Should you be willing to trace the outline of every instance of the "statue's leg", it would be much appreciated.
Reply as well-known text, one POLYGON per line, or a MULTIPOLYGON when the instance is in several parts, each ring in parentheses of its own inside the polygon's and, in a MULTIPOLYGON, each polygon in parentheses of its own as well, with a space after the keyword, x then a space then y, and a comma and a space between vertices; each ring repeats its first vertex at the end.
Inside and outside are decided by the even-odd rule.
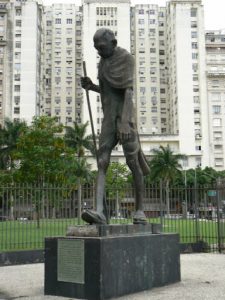
POLYGON ((128 157, 127 162, 127 164, 129 167, 132 173, 134 181, 135 189, 135 210, 136 210, 133 218, 133 222, 136 224, 144 224, 148 221, 146 221, 146 217, 143 210, 143 204, 144 184, 144 178, 143 173, 140 167, 137 156, 136 158, 130 159, 128 157))
POLYGON ((99 151, 98 162, 98 172, 97 179, 96 198, 96 209, 99 213, 103 213, 103 201, 105 190, 105 179, 107 170, 109 165, 111 152, 111 149, 104 149, 104 151, 99 151))
POLYGON ((131 171, 133 176, 135 188, 135 209, 136 211, 133 219, 134 223, 146 224, 146 217, 143 210, 144 185, 144 177, 142 169, 139 162, 138 154, 140 149, 140 145, 138 139, 136 130, 132 128, 131 132, 131 136, 130 140, 123 143, 123 148, 126 159, 127 164, 131 171))
POLYGON ((96 211, 92 210, 87 210, 83 212, 82 217, 83 220, 91 224, 106 224, 106 218, 103 212, 103 202, 105 190, 105 180, 107 169, 109 165, 111 152, 114 147, 117 143, 117 139, 114 128, 113 126, 103 126, 99 141, 98 160, 98 173, 97 177, 96 200, 96 211))

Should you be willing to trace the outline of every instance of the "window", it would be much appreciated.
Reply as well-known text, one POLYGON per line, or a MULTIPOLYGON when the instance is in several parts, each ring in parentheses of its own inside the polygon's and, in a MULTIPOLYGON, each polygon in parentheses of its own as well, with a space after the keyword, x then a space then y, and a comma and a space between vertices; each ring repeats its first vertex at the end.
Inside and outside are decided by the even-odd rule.
POLYGON ((150 48, 150 53, 156 53, 156 48, 150 48))
POLYGON ((16 16, 21 16, 21 9, 19 8, 17 9, 16 10, 16 16))
POLYGON ((198 81, 198 75, 193 75, 193 81, 198 81))
POLYGON ((16 20, 16 23, 15 23, 17 27, 21 27, 22 21, 20 20, 16 20))
POLYGON ((68 24, 72 24, 72 19, 67 19, 66 22, 68 24))
POLYGON ((192 31, 191 34, 192 39, 193 38, 197 38, 197 32, 196 31, 192 31))
POLYGON ((66 39, 67 45, 71 45, 72 43, 72 38, 68 38, 66 39))
POLYGON ((149 31, 149 35, 152 36, 156 35, 155 34, 155 29, 152 29, 152 27, 149 31))
POLYGON ((20 74, 15 74, 14 77, 15 82, 16 81, 20 81, 20 74))
POLYGON ((60 107, 55 107, 55 114, 58 115, 59 115, 60 111, 60 107))
POLYGON ((71 123, 72 121, 72 117, 66 117, 66 123, 71 123))
POLYGON ((141 9, 137 12, 140 14, 144 14, 144 9, 141 9))
POLYGON ((139 19, 138 22, 139 25, 143 25, 144 23, 144 19, 139 19))
POLYGON ((222 132, 220 131, 214 131, 213 134, 214 140, 220 141, 221 139, 222 141, 222 132))
POLYGON ((221 158, 215 158, 215 166, 223 166, 224 162, 223 164, 223 159, 221 158))
POLYGON ((191 8, 191 9, 190 13, 191 17, 196 17, 197 15, 197 8, 191 8))
POLYGON ((214 114, 220 114, 221 112, 221 106, 219 105, 213 105, 212 108, 214 114))
POLYGON ((197 49, 198 47, 198 46, 197 42, 192 42, 192 49, 197 49))
POLYGON ((14 112, 15 114, 19 114, 20 112, 20 107, 14 107, 14 112))
POLYGON ((14 87, 14 91, 17 92, 21 91, 20 90, 20 85, 15 85, 14 87))
POLYGON ((47 26, 51 26, 52 25, 52 21, 48 20, 47 19, 46 24, 47 26))
POLYGON ((212 101, 220 101, 221 99, 221 94, 219 93, 211 93, 211 97, 212 101))
POLYGON ((18 40, 15 44, 15 48, 21 48, 21 42, 19 41, 18 40))
POLYGON ((198 53, 192 53, 192 59, 198 59, 198 53))
POLYGON ((196 21, 192 21, 191 24, 191 28, 197 28, 197 22, 196 21))
POLYGON ((217 88, 219 87, 219 80, 212 80, 212 87, 217 88))
POLYGON ((55 97, 55 103, 58 104, 59 104, 61 100, 60 97, 55 97))
POLYGON ((164 36, 164 31, 159 31, 159 36, 164 36))
POLYGON ((67 104, 71 104, 72 100, 72 97, 66 97, 66 100, 67 104))
POLYGON ((223 151, 223 145, 214 145, 214 151, 217 153, 222 153, 223 151))
POLYGON ((192 66, 192 70, 195 72, 199 71, 198 70, 198 64, 197 63, 193 63, 192 66))
POLYGON ((155 19, 149 19, 149 24, 155 24, 155 19))
POLYGON ((20 96, 15 96, 14 99, 16 105, 18 105, 20 102, 20 96))
POLYGON ((61 19, 60 18, 56 18, 55 20, 55 24, 61 24, 61 19))
POLYGON ((218 127, 222 125, 222 121, 221 118, 214 118, 213 121, 213 125, 214 127, 218 127))
POLYGON ((140 87, 140 93, 145 94, 146 89, 144 88, 146 87, 140 87))
POLYGON ((193 92, 199 92, 199 87, 198 86, 194 86, 193 88, 193 92))
POLYGON ((200 101, 199 100, 199 96, 194 96, 194 103, 199 103, 200 101))

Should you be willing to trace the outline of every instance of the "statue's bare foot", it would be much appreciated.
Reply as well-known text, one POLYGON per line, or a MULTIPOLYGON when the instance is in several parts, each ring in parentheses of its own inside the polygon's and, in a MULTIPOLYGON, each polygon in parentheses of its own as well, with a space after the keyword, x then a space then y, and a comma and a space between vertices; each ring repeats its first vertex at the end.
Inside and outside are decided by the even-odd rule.
POLYGON ((82 219, 86 222, 90 224, 98 224, 102 225, 106 224, 106 219, 103 213, 100 213, 96 211, 92 210, 87 210, 82 213, 82 219))
POLYGON ((133 224, 145 224, 143 225, 147 224, 147 220, 145 215, 143 211, 139 210, 137 210, 134 215, 133 220, 133 224))

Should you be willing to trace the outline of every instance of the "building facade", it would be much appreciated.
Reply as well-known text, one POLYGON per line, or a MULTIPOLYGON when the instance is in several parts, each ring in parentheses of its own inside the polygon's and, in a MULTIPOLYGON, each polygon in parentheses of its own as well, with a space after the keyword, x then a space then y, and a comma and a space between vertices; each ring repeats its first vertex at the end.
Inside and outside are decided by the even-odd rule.
POLYGON ((193 167, 200 166, 204 167, 209 165, 209 144, 208 111, 206 87, 205 58, 204 23, 204 15, 201 0, 171 0, 167 5, 167 23, 166 25, 167 47, 166 51, 168 72, 168 110, 169 132, 179 135, 179 150, 188 156, 186 167, 193 167))
POLYGON ((207 72, 207 97, 208 101, 209 121, 208 125, 209 125, 210 153, 210 165, 217 170, 224 170, 225 148, 225 121, 224 117, 225 113, 225 32, 221 30, 222 31, 206 31, 206 36, 207 72))
POLYGON ((72 4, 56 4, 44 8, 44 43, 43 47, 44 51, 43 66, 44 92, 40 107, 41 108, 40 113, 43 115, 56 116, 58 121, 59 122, 69 126, 73 124, 73 120, 81 124, 82 116, 82 90, 80 85, 80 81, 82 62, 82 33, 81 29, 82 17, 79 7, 72 4))

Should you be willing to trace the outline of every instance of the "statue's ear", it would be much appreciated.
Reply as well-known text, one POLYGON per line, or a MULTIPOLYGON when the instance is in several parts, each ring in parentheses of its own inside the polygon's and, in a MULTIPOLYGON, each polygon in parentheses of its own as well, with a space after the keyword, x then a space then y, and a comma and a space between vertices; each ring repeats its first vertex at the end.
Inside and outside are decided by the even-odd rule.
POLYGON ((117 45, 117 40, 115 39, 111 41, 113 42, 112 43, 115 48, 117 45))

